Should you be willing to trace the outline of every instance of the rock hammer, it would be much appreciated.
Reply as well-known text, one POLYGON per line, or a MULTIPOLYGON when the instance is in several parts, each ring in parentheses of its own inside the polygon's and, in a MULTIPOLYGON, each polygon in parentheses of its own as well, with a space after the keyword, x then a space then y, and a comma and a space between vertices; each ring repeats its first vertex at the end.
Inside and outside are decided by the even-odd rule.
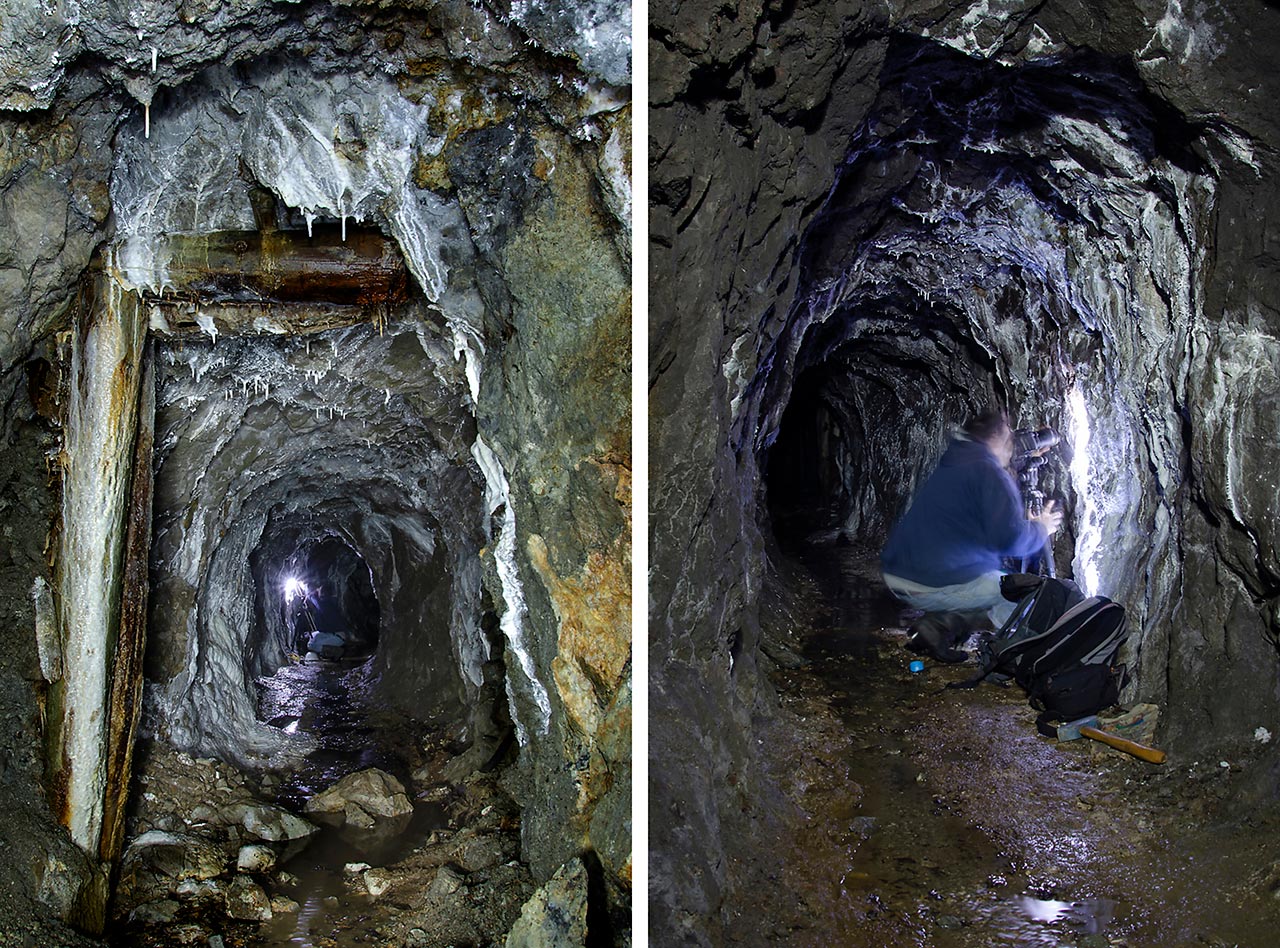
POLYGON ((1166 756, 1164 751, 1148 747, 1103 731, 1097 728, 1098 720, 1097 716, 1089 716, 1073 722, 1058 725, 1056 729, 1058 741, 1070 741, 1085 737, 1095 740, 1149 762, 1158 764, 1165 762, 1166 756))

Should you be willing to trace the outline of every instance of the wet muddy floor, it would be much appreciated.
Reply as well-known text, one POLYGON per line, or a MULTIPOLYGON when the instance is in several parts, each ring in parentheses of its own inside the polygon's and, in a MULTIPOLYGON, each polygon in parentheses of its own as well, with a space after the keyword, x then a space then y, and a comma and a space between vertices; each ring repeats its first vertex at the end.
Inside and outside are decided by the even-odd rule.
MULTIPOLYGON (((405 787, 412 787, 411 770, 419 762, 412 730, 400 715, 370 707, 359 695, 360 662, 318 661, 285 665, 274 675, 260 680, 259 717, 273 726, 312 737, 316 746, 297 769, 285 774, 276 792, 276 802, 300 813, 309 799, 348 774, 374 766, 394 775, 405 787)), ((319 820, 320 830, 300 854, 282 866, 296 881, 290 893, 300 906, 296 913, 279 913, 257 932, 257 943, 264 948, 327 945, 338 947, 366 943, 376 937, 378 916, 366 894, 352 884, 351 864, 382 866, 395 864, 422 847, 432 833, 449 825, 445 809, 437 803, 415 801, 413 816, 380 822, 374 829, 361 829, 319 820)))
POLYGON ((149 830, 162 830, 187 848, 175 871, 154 869, 140 855, 140 879, 121 908, 109 942, 122 948, 170 948, 193 945, 215 948, 363 948, 370 945, 423 948, 498 944, 533 891, 528 869, 519 859, 520 810, 500 786, 498 774, 467 773, 454 766, 462 749, 446 728, 419 722, 367 700, 359 662, 294 663, 259 681, 259 715, 262 721, 308 741, 312 749, 298 765, 282 771, 245 772, 223 761, 192 757, 165 745, 155 745, 141 756, 130 821, 130 842, 149 830), (411 814, 374 820, 371 827, 343 821, 341 814, 305 813, 306 801, 347 775, 375 766, 399 779, 414 807, 411 814), (295 843, 271 845, 280 859, 264 868, 236 870, 240 846, 261 841, 247 831, 240 812, 261 805, 276 805, 316 823, 320 830, 295 843), (235 887, 248 881, 262 893, 250 914, 232 912, 235 887), (187 853, 207 853, 199 867, 187 853))
POLYGON ((806 617, 786 632, 806 663, 774 673, 773 681, 785 713, 762 733, 762 747, 777 782, 800 811, 778 835, 779 854, 788 865, 775 880, 786 896, 768 908, 770 920, 744 917, 729 937, 734 942, 959 948, 999 945, 1074 948, 1220 945, 1259 948, 1280 944, 1280 852, 1272 845, 1276 824, 1235 820, 1221 803, 1250 762, 1170 760, 1157 767, 1084 740, 1061 744, 1036 732, 1034 712, 1017 686, 946 691, 944 684, 969 677, 974 667, 928 664, 923 674, 911 674, 903 627, 910 619, 880 585, 866 579, 865 560, 846 547, 808 551, 795 574, 806 617))

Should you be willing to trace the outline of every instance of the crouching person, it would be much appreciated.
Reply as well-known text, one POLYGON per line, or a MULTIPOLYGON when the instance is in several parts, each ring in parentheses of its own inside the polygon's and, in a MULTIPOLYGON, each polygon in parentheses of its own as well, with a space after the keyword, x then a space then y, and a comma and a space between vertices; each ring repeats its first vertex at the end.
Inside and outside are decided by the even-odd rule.
POLYGON ((1014 436, 1003 410, 990 410, 969 420, 950 443, 936 470, 918 489, 909 509, 892 531, 880 557, 884 581, 894 596, 927 614, 911 627, 907 647, 945 662, 962 662, 967 655, 953 647, 967 635, 968 623, 956 613, 985 611, 996 628, 1003 624, 1015 606, 1000 595, 1001 558, 1032 556, 1061 525, 1062 515, 1055 502, 1048 502, 1040 514, 1028 520, 1016 485, 1008 470, 1014 450, 1014 436))

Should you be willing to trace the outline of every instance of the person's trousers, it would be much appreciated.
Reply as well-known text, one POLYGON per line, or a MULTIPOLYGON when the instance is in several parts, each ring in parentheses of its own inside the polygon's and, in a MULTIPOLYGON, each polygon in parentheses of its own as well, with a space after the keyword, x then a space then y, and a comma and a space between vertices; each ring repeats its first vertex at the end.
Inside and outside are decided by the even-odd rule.
POLYGON ((1016 603, 1006 600, 1000 593, 1000 580, 1004 574, 998 571, 991 571, 965 583, 941 587, 930 587, 888 574, 883 575, 885 583, 895 596, 912 607, 927 612, 941 612, 975 610, 985 610, 997 629, 1001 627, 1016 607, 1016 603))

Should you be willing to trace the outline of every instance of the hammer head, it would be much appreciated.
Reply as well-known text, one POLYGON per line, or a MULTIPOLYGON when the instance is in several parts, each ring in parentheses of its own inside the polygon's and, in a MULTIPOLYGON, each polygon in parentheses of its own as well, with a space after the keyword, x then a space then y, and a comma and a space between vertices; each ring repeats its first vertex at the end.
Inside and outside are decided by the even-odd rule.
POLYGON ((1057 737, 1059 741, 1069 741, 1081 738, 1080 728, 1085 727, 1098 727, 1098 719, 1096 715, 1087 717, 1071 722, 1062 724, 1057 726, 1057 737))

